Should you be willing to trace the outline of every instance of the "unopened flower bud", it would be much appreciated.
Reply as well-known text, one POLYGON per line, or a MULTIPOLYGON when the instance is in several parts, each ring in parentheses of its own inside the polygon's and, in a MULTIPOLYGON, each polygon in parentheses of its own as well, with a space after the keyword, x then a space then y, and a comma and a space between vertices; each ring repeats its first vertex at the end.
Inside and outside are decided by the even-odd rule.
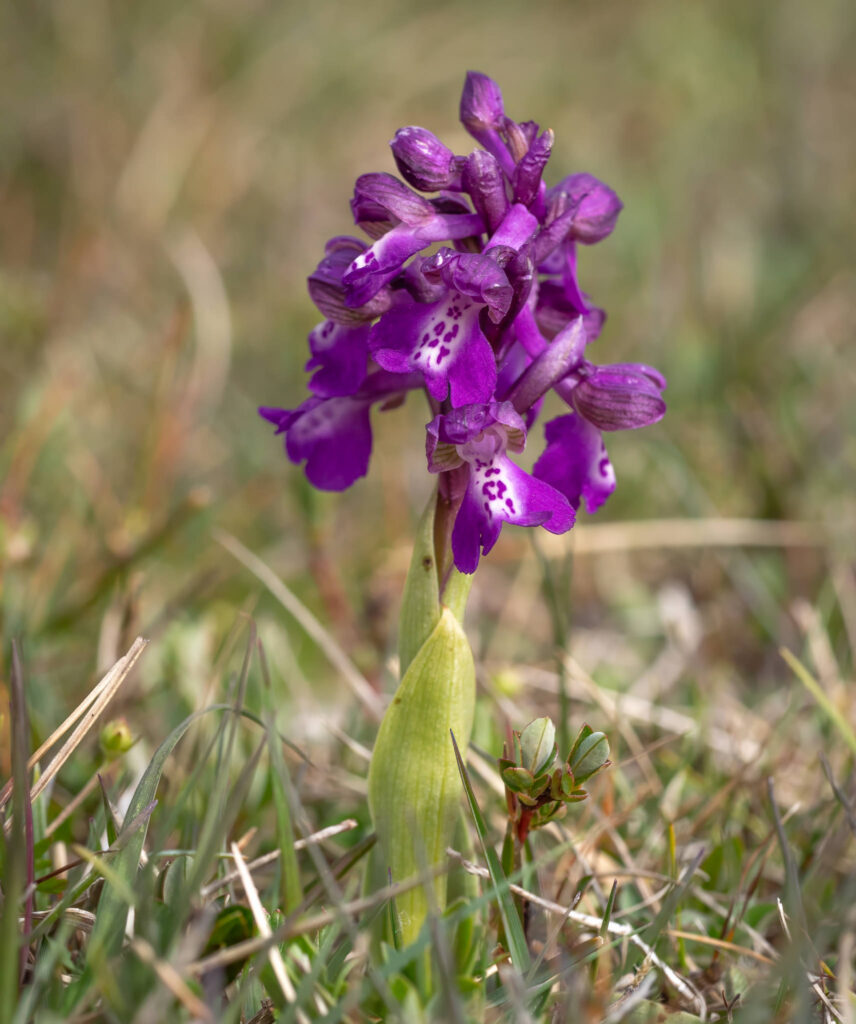
POLYGON ((490 232, 495 231, 502 221, 509 207, 509 202, 505 189, 505 178, 498 162, 492 154, 482 150, 476 150, 467 158, 463 176, 463 187, 471 197, 476 210, 482 217, 490 232))
POLYGON ((569 214, 570 237, 587 244, 592 244, 602 240, 612 232, 623 204, 614 191, 589 173, 578 173, 567 177, 550 191, 550 205, 555 217, 569 214))
POLYGON ((133 743, 132 733, 126 720, 122 717, 109 721, 102 727, 99 737, 99 745, 102 753, 107 759, 112 760, 129 750, 133 743))
POLYGON ((574 388, 571 397, 575 409, 591 423, 603 431, 638 428, 659 421, 665 413, 666 405, 660 394, 665 382, 655 370, 656 378, 647 372, 648 368, 631 364, 619 364, 611 366, 597 367, 574 388))
POLYGON ((555 727, 549 717, 542 717, 530 722, 522 731, 519 739, 521 758, 521 766, 537 777, 551 766, 556 756, 555 727))
POLYGON ((416 194, 403 183, 391 175, 379 172, 362 175, 357 179, 351 205, 355 222, 370 234, 369 225, 384 225, 388 228, 398 222, 415 225, 426 222, 434 216, 435 211, 427 199, 416 194))
POLYGON ((460 120, 469 131, 476 132, 487 130, 502 130, 505 120, 502 95, 499 86, 490 78, 482 73, 470 71, 467 74, 460 104, 460 120))
POLYGON ((576 785, 581 785, 595 774, 610 764, 608 759, 610 751, 609 743, 606 736, 601 732, 593 732, 589 726, 585 725, 581 730, 568 757, 568 765, 573 774, 576 785))
POLYGON ((409 126, 398 130, 390 144, 398 169, 409 184, 423 191, 436 191, 444 189, 458 189, 461 185, 461 172, 465 158, 455 156, 432 132, 417 126, 409 126))

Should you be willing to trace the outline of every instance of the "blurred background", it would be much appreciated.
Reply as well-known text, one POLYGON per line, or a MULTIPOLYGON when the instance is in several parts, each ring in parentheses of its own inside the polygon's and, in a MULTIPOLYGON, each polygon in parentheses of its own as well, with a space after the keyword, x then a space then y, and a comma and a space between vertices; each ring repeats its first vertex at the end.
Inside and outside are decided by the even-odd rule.
MULTIPOLYGON (((464 72, 476 68, 500 82, 511 117, 536 120, 557 133, 547 181, 587 170, 611 185, 626 203, 613 237, 581 254, 580 281, 609 316, 595 359, 653 363, 667 375, 669 411, 661 425, 608 438, 620 485, 605 509, 580 527, 570 595, 573 655, 606 687, 631 688, 667 703, 692 698, 699 714, 772 705, 738 729, 758 728, 805 699, 776 653, 780 643, 835 655, 825 663, 832 687, 850 668, 856 629, 856 583, 852 574, 856 474, 853 225, 856 192, 856 8, 849 0, 689 3, 679 0, 590 2, 282 3, 222 0, 45 2, 4 4, 0 21, 0 542, 4 663, 12 636, 22 639, 34 729, 44 736, 141 632, 154 642, 116 704, 148 745, 209 695, 246 614, 257 621, 291 725, 307 739, 319 731, 319 698, 335 721, 338 681, 314 645, 217 538, 228 531, 280 576, 378 685, 390 687, 386 669, 413 524, 431 489, 422 454, 425 409, 418 403, 374 417, 376 444, 370 476, 344 495, 315 495, 255 410, 260 403, 293 407, 305 397, 306 333, 319 319, 304 290, 328 236, 353 231, 348 202, 356 175, 394 168, 386 143, 402 124, 426 125, 458 153, 472 148, 456 118, 464 72), (711 516, 762 520, 751 546, 712 546, 711 516), (685 519, 683 541, 667 526, 653 546, 640 521, 685 519), (592 524, 618 524, 603 554, 592 524), (656 659, 679 652, 669 671, 656 659)), ((470 625, 487 676, 551 662, 556 636, 541 595, 540 563, 525 532, 508 529, 478 575, 470 625)))

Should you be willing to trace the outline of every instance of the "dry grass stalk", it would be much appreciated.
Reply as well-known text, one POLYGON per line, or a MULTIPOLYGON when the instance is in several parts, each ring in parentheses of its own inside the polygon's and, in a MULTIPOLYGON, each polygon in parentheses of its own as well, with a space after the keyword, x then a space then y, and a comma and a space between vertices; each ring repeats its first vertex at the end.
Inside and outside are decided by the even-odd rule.
MULTIPOLYGON (((232 842, 231 851, 258 930, 261 937, 270 939, 272 932, 267 916, 250 873, 237 844, 232 842)), ((287 973, 280 951, 276 945, 271 945, 267 952, 270 963, 284 997, 290 1003, 294 1003, 296 994, 287 973)), ((308 1020, 303 1012, 297 1009, 297 1019, 308 1024, 308 1020)))
MULTIPOLYGON (((323 829, 304 838, 295 840, 294 850, 301 850, 313 844, 319 843, 342 833, 358 827, 358 822, 354 819, 347 819, 341 822, 323 829)), ((201 895, 206 898, 216 891, 226 887, 236 880, 242 877, 240 869, 230 873, 202 888, 201 895)), ((246 864, 246 868, 251 872, 274 862, 280 857, 281 852, 278 848, 246 864)))
MULTIPOLYGON (((77 720, 81 719, 69 737, 32 787, 30 799, 34 801, 58 773, 92 727, 118 691, 148 644, 148 640, 138 637, 131 646, 125 656, 119 659, 111 669, 57 730, 42 745, 30 759, 27 768, 32 768, 38 760, 77 720)), ((14 779, 10 779, 0 793, 0 810, 11 796, 14 779)))

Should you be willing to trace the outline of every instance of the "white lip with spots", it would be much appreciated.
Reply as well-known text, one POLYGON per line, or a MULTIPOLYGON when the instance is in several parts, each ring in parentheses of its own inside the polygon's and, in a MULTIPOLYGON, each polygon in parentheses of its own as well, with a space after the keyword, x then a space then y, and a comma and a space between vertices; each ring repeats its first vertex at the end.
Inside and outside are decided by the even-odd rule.
POLYGON ((491 522, 495 519, 506 521, 512 521, 522 513, 522 504, 519 496, 508 478, 504 476, 501 466, 502 458, 496 456, 487 461, 476 458, 471 464, 472 481, 471 485, 487 520, 491 522))
POLYGON ((378 265, 378 259, 374 252, 369 248, 355 257, 353 261, 348 269, 347 273, 353 273, 370 267, 376 269, 378 265))
POLYGON ((437 306, 423 322, 419 334, 419 342, 412 356, 414 367, 429 376, 445 376, 449 364, 453 363, 470 332, 473 318, 478 316, 480 306, 462 297, 459 293, 453 292, 437 306))

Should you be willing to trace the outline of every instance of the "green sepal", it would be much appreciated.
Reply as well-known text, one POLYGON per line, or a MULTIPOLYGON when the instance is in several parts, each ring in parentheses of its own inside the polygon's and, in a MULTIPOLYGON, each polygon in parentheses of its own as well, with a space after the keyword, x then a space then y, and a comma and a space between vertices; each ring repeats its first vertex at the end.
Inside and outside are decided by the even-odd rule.
MULTIPOLYGON (((475 700, 475 669, 469 643, 454 614, 445 606, 433 631, 414 656, 380 726, 369 771, 368 787, 369 803, 379 842, 384 867, 396 882, 417 874, 422 866, 442 863, 454 832, 459 810, 462 788, 449 730, 465 745, 471 733, 475 700)), ((405 945, 415 940, 428 912, 428 899, 423 886, 399 895, 396 902, 401 926, 401 941, 405 945)), ((434 897, 441 912, 446 902, 446 880, 442 875, 434 880, 434 897)))

